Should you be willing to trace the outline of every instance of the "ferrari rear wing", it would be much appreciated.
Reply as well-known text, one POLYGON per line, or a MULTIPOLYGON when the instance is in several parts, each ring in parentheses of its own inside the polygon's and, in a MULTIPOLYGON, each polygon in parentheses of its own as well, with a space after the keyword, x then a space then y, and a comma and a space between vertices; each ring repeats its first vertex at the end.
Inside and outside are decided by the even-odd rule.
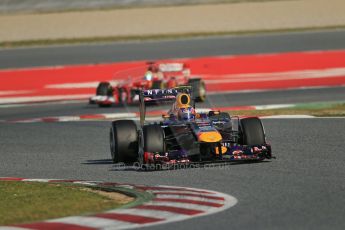
POLYGON ((179 87, 167 89, 158 89, 140 90, 139 92, 140 114, 140 123, 142 127, 144 124, 146 113, 146 105, 153 104, 159 104, 170 103, 175 101, 178 94, 181 93, 185 93, 191 95, 191 98, 193 98, 192 93, 192 87, 190 86, 179 86, 179 87))

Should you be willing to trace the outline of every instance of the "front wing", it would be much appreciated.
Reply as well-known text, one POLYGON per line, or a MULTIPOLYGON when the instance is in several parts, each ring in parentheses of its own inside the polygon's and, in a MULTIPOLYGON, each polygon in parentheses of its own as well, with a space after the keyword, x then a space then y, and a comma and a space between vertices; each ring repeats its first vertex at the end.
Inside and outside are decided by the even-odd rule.
POLYGON ((94 96, 89 98, 89 102, 90 104, 94 104, 109 105, 114 104, 116 103, 114 97, 110 96, 102 96, 96 95, 98 96, 94 96))
POLYGON ((250 161, 260 161, 273 158, 271 150, 271 145, 266 144, 264 145, 247 146, 239 145, 233 146, 228 148, 228 151, 220 155, 215 153, 212 158, 208 158, 196 157, 191 158, 186 150, 175 150, 167 153, 163 156, 159 154, 144 152, 143 164, 160 164, 169 165, 180 164, 203 163, 231 162, 250 161))

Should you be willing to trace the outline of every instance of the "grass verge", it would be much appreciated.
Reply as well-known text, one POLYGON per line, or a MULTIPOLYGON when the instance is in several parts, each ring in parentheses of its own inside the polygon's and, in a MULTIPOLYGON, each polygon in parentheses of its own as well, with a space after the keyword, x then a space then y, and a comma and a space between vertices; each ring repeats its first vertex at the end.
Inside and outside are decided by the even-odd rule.
POLYGON ((345 117, 345 103, 340 103, 338 104, 326 104, 318 106, 315 106, 311 104, 311 106, 297 106, 289 108, 279 109, 256 110, 247 110, 229 111, 231 115, 235 115, 256 116, 260 116, 283 115, 310 115, 318 117, 345 117))
POLYGON ((132 199, 122 194, 116 193, 107 194, 106 192, 97 191, 86 187, 60 183, 19 182, 6 182, 0 182, 0 225, 5 225, 25 223, 29 222, 74 215, 83 215, 91 213, 99 212, 119 207, 133 200, 132 199))
POLYGON ((113 36, 97 37, 75 38, 44 39, 32 40, 12 41, 8 41, 0 42, 0 48, 8 48, 31 47, 40 46, 63 45, 90 44, 97 43, 115 42, 134 41, 166 40, 175 39, 183 39, 199 37, 211 37, 220 36, 235 35, 233 36, 246 35, 264 34, 277 33, 299 32, 316 31, 328 30, 341 29, 345 29, 345 25, 341 26, 315 27, 292 28, 290 29, 283 29, 261 30, 239 31, 230 31, 208 32, 179 33, 171 34, 142 35, 126 36, 113 36))

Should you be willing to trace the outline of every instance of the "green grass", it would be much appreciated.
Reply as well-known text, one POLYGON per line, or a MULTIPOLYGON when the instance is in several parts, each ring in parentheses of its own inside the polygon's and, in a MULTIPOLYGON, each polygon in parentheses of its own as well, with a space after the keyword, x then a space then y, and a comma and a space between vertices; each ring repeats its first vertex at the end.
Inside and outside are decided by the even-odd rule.
POLYGON ((133 41, 140 41, 161 40, 178 39, 182 39, 200 37, 224 36, 228 35, 232 35, 236 36, 241 35, 267 34, 272 33, 280 33, 297 32, 314 31, 327 30, 340 29, 344 29, 345 25, 341 26, 315 27, 298 28, 284 29, 260 30, 240 31, 230 31, 208 32, 179 33, 171 34, 142 35, 126 36, 115 36, 97 37, 75 38, 48 39, 30 40, 14 41, 10 41, 0 42, 0 48, 13 48, 24 47, 41 46, 62 45, 85 44, 99 43, 110 42, 133 41))
POLYGON ((29 182, 0 182, 0 225, 4 225, 24 223, 73 215, 79 215, 97 212, 115 208, 120 206, 121 201, 117 201, 98 194, 84 187, 65 184, 29 182))
POLYGON ((345 115, 345 103, 340 103, 338 104, 331 104, 328 106, 314 107, 310 106, 310 107, 305 106, 301 107, 297 107, 281 109, 259 110, 255 110, 247 111, 249 110, 230 111, 228 112, 232 115, 238 115, 259 116, 281 115, 310 115, 320 117, 344 117, 345 115))

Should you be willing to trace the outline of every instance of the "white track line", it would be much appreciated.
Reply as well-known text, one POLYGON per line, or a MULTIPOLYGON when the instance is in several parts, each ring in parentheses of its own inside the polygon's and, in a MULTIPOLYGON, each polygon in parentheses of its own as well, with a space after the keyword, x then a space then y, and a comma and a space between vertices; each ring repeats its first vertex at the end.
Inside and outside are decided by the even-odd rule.
POLYGON ((203 201, 213 203, 217 203, 222 204, 225 202, 222 200, 217 200, 205 198, 200 196, 201 197, 195 197, 180 195, 173 195, 161 194, 157 194, 156 197, 159 198, 166 198, 181 199, 185 199, 197 201, 203 201))
POLYGON ((201 211, 206 212, 212 209, 217 209, 221 207, 212 207, 204 205, 193 204, 183 203, 175 202, 171 202, 165 201, 167 202, 161 201, 151 201, 151 202, 146 205, 150 205, 166 206, 170 207, 183 208, 195 210, 197 210, 201 211))
POLYGON ((267 116, 259 117, 262 119, 304 119, 317 118, 317 117, 309 115, 276 115, 272 116, 267 116))
MULTIPOLYGON (((98 81, 94 81, 92 82, 86 82, 74 83, 70 83, 54 84, 46 85, 45 88, 52 89, 82 89, 89 88, 96 89, 100 82, 98 81)), ((118 85, 119 81, 107 81, 113 86, 118 85)))
POLYGON ((205 82, 207 84, 232 83, 239 83, 263 81, 279 81, 288 80, 307 79, 324 78, 341 77, 345 77, 345 68, 328 68, 330 69, 312 70, 293 71, 283 72, 264 73, 242 74, 236 74, 220 75, 216 75, 204 76, 205 82))
POLYGON ((295 104, 274 104, 270 105, 262 105, 252 106, 255 107, 256 110, 262 110, 275 109, 290 108, 296 106, 295 104))
POLYGON ((35 92, 36 91, 30 90, 6 90, 4 91, 0 91, 0 96, 9 95, 27 94, 31 94, 35 92))
POLYGON ((190 191, 186 190, 188 191, 170 190, 148 190, 151 192, 155 194, 158 193, 163 192, 169 194, 169 193, 173 194, 177 193, 175 194, 183 194, 200 195, 211 196, 218 197, 218 194, 216 193, 201 193, 197 191, 190 191))
POLYGON ((91 94, 78 94, 76 95, 63 95, 43 96, 37 96, 17 97, 1 97, 0 100, 0 104, 5 104, 20 103, 39 102, 44 102, 58 100, 67 100, 86 99, 93 95, 91 94))

